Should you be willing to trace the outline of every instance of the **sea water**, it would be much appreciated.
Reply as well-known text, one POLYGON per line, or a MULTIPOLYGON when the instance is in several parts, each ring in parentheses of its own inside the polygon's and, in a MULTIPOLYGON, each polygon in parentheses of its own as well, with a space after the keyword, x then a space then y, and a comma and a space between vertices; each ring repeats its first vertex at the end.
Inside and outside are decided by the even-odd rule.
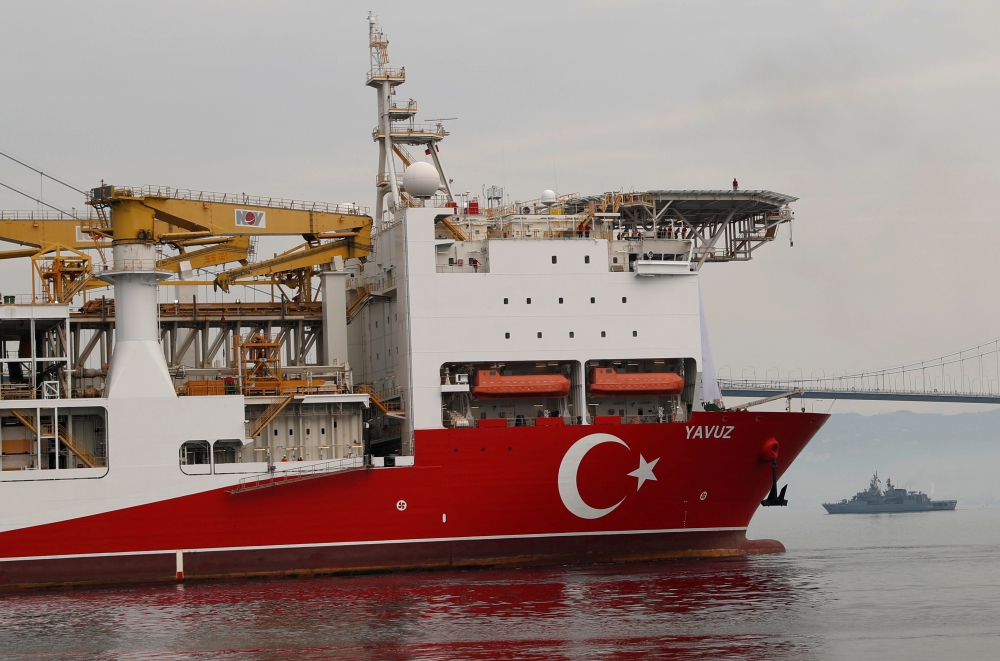
POLYGON ((748 536, 784 541, 788 553, 758 557, 533 569, 449 571, 31 593, 0 597, 0 657, 7 659, 479 659, 1000 659, 1000 509, 960 509, 956 511, 881 515, 839 515, 774 508, 757 512, 748 536))

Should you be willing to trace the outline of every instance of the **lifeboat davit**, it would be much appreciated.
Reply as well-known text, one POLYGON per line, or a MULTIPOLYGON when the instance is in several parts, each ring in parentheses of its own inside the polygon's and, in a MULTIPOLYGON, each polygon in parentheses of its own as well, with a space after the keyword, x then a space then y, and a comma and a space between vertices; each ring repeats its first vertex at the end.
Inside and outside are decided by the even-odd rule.
POLYGON ((675 373, 636 373, 620 374, 613 368, 602 368, 593 368, 587 390, 590 395, 596 397, 606 397, 624 395, 676 396, 682 394, 685 384, 683 378, 675 373))
POLYGON ((502 375, 496 370, 477 370, 474 377, 474 383, 471 390, 476 399, 504 399, 538 397, 561 398, 569 395, 571 383, 565 376, 557 374, 523 375, 502 375))

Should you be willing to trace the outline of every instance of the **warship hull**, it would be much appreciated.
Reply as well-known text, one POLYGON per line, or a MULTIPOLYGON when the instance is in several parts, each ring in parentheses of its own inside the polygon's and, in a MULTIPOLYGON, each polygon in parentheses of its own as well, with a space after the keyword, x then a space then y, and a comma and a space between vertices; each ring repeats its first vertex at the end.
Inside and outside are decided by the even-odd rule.
POLYGON ((824 503, 823 506, 829 514, 864 514, 939 511, 954 511, 957 505, 957 500, 945 500, 943 501, 932 501, 928 503, 913 502, 868 504, 862 503, 833 503, 824 503))

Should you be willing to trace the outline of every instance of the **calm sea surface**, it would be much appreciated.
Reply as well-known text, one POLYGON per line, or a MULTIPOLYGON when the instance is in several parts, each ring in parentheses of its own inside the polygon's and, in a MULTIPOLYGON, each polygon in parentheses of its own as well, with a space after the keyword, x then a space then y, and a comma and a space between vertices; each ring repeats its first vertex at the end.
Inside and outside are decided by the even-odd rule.
POLYGON ((758 512, 749 536, 780 538, 789 549, 787 554, 755 558, 526 570, 443 572, 46 593, 0 597, 0 659, 549 659, 1000 659, 1000 509, 975 509, 919 514, 830 516, 823 513, 775 510, 758 512))

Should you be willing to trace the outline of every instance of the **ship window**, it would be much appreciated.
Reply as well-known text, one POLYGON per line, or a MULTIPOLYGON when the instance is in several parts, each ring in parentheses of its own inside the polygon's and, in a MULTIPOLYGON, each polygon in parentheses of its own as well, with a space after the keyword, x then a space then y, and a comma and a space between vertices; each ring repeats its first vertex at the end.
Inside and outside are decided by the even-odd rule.
POLYGON ((306 435, 309 435, 311 431, 310 428, 307 428, 306 431, 306 435))
POLYGON ((337 428, 337 421, 335 420, 332 427, 337 428))
POLYGON ((601 336, 602 338, 606 337, 606 333, 605 331, 601 331, 601 336))
POLYGON ((596 301, 595 297, 591 297, 590 300, 591 304, 594 304, 596 301))
POLYGON ((290 428, 288 431, 289 431, 289 436, 292 436, 293 434, 293 429, 290 428))
POLYGON ((569 333, 569 337, 572 338, 574 338, 574 332, 570 331, 569 333))
POLYGON ((551 259, 553 264, 556 264, 557 262, 557 256, 553 255, 551 259))
POLYGON ((618 263, 618 257, 613 257, 613 263, 616 264, 618 263))
POLYGON ((637 331, 634 330, 633 333, 633 337, 637 337, 637 331))
POLYGON ((537 335, 537 336, 539 339, 542 338, 542 332, 538 332, 537 335))
POLYGON ((321 429, 321 435, 325 434, 325 427, 324 427, 322 428, 321 429))
POLYGON ((490 372, 490 376, 496 376, 497 374, 498 373, 494 370, 491 370, 490 372))
POLYGON ((586 255, 584 260, 586 264, 589 264, 590 262, 590 256, 588 255, 586 255))
POLYGON ((560 304, 563 304, 564 300, 561 296, 558 300, 559 305, 560 304))
POLYGON ((611 368, 607 368, 605 372, 609 374, 613 372, 613 369, 611 368))
POLYGON ((614 415, 615 411, 613 408, 608 410, 608 415, 614 415))
POLYGON ((240 455, 243 445, 243 441, 236 439, 219 439, 213 445, 213 460, 215 464, 234 464, 239 462, 240 455))
POLYGON ((503 301, 503 302, 505 305, 509 304, 509 302, 508 298, 504 298, 503 301))
POLYGON ((276 428, 274 431, 274 435, 276 436, 278 435, 278 431, 276 428))
POLYGON ((643 414, 643 410, 642 408, 638 408, 637 410, 637 414, 640 416, 644 415, 643 414))
POLYGON ((527 298, 526 300, 526 304, 531 304, 531 298, 527 298))
POLYGON ((622 302, 623 304, 627 303, 627 297, 622 297, 622 302))
POLYGON ((511 333, 507 332, 505 334, 505 339, 510 339, 510 334, 511 333))
POLYGON ((205 465, 210 463, 209 445, 207 441, 202 440, 200 441, 189 441, 182 444, 180 451, 180 465, 205 465))

